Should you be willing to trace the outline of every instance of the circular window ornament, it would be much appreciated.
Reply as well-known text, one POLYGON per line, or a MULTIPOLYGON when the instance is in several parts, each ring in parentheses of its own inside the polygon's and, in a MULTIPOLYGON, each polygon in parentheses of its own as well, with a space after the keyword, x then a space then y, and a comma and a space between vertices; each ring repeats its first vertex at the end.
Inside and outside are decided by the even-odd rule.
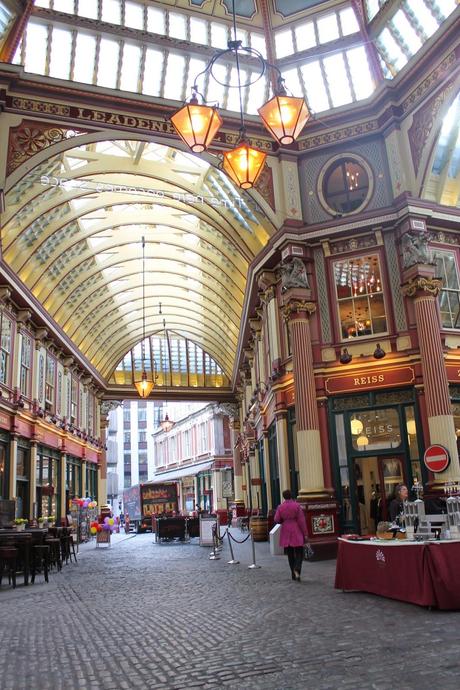
POLYGON ((369 164, 362 158, 353 154, 340 154, 329 160, 323 168, 318 179, 318 196, 325 210, 333 216, 341 216, 359 212, 368 204, 373 192, 373 175, 369 164))

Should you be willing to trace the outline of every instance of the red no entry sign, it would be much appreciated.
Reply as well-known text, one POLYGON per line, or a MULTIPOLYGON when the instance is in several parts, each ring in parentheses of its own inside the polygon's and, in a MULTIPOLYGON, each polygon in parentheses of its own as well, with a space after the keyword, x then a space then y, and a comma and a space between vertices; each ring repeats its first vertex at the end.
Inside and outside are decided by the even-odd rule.
POLYGON ((450 463, 450 458, 448 450, 443 446, 435 444, 428 447, 424 454, 424 461, 425 465, 430 471, 438 473, 442 472, 447 469, 450 463))

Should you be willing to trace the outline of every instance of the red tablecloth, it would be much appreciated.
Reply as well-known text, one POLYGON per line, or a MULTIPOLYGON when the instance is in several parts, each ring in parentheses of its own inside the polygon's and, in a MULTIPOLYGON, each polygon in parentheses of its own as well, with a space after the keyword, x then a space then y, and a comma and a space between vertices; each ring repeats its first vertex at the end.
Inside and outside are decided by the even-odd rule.
POLYGON ((399 600, 426 606, 435 606, 442 609, 460 609, 460 542, 420 543, 353 542, 339 539, 335 587, 344 590, 364 591, 399 600))
POLYGON ((427 562, 433 586, 436 602, 436 606, 440 609, 455 609, 460 610, 460 543, 456 542, 435 542, 427 545, 428 558, 427 562))

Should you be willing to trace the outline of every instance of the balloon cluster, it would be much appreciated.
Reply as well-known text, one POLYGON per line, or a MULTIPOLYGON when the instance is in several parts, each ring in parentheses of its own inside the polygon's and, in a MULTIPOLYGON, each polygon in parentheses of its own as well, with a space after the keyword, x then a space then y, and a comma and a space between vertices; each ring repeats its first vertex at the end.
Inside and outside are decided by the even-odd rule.
POLYGON ((99 532, 105 531, 109 532, 113 532, 116 530, 117 526, 115 519, 111 517, 105 517, 103 522, 101 523, 94 521, 90 523, 90 531, 92 535, 94 535, 99 532))
POLYGON ((71 501, 76 505, 77 505, 81 508, 93 508, 97 507, 97 501, 93 501, 90 497, 85 497, 87 498, 75 498, 71 501))

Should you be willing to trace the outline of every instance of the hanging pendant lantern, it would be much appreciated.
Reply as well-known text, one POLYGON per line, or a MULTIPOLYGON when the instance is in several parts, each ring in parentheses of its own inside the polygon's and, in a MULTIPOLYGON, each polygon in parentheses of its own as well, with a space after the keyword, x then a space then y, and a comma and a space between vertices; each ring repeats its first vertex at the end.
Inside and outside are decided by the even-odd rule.
POLYGON ((143 368, 141 375, 140 380, 134 380, 134 384, 140 397, 143 398, 148 398, 154 387, 153 377, 149 379, 148 373, 143 368))
POLYGON ((236 148, 223 154, 224 160, 223 165, 223 169, 240 188, 245 189, 249 189, 254 186, 264 166, 267 155, 258 149, 250 147, 248 143, 244 141, 236 148))
POLYGON ((194 92, 190 102, 185 105, 171 117, 171 121, 177 133, 189 148, 195 153, 201 153, 206 150, 222 125, 223 121, 216 108, 198 103, 196 92, 194 92))
POLYGON ((278 142, 283 145, 288 145, 293 143, 297 138, 310 117, 310 112, 304 99, 299 97, 292 97, 287 95, 283 88, 283 92, 275 96, 261 107, 258 111, 265 127, 278 142))
POLYGON ((163 420, 161 420, 159 424, 162 430, 167 433, 168 432, 174 427, 176 423, 174 421, 170 420, 168 414, 166 414, 163 420))

